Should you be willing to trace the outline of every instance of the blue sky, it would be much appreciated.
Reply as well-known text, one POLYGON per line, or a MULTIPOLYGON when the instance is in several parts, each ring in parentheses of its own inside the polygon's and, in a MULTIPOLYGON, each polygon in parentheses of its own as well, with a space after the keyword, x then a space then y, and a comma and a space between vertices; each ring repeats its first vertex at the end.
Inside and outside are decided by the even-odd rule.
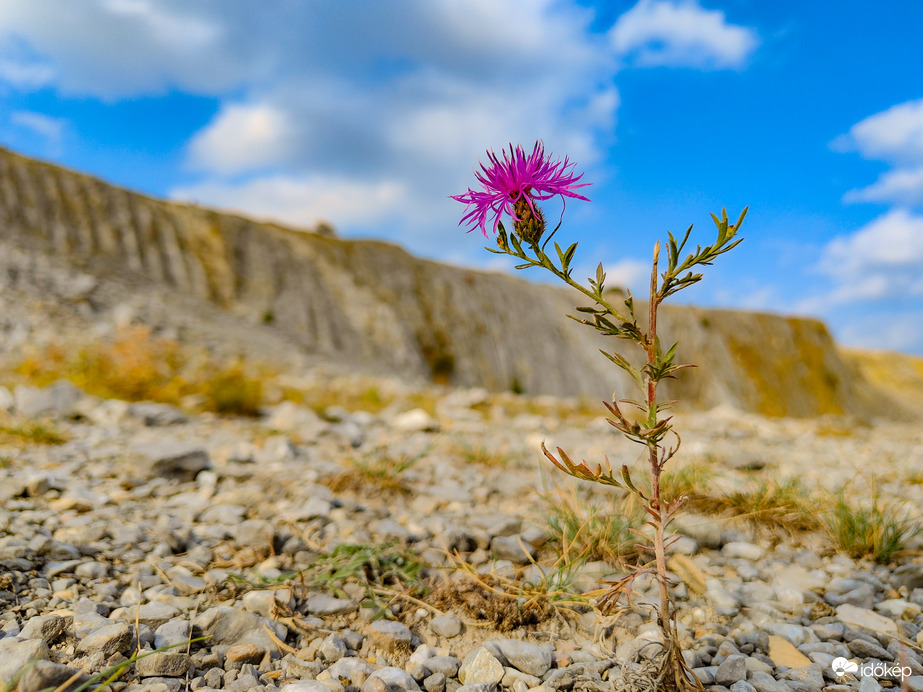
POLYGON ((543 139, 547 151, 576 162, 592 201, 568 204, 561 235, 581 242, 576 263, 587 272, 601 259, 612 277, 642 292, 654 241, 695 223, 694 240, 710 241, 709 213, 751 206, 742 245, 707 270, 704 282, 677 297, 681 302, 817 316, 826 321, 843 344, 923 353, 923 90, 922 3, 650 0, 615 2, 528 0, 269 0, 257 3, 248 0, 0 0, 0 144, 159 197, 196 202, 305 227, 323 218, 344 236, 386 238, 419 255, 484 269, 509 270, 510 266, 483 250, 483 237, 456 227, 464 207, 447 198, 474 184, 472 170, 486 150, 543 139))

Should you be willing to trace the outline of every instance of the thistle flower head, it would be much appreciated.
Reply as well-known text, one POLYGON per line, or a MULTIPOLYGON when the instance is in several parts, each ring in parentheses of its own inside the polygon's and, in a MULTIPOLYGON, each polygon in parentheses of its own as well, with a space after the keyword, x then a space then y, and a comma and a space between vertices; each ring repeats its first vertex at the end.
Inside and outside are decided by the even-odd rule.
POLYGON ((544 228, 544 217, 534 202, 547 200, 557 196, 573 198, 590 201, 573 190, 590 184, 578 182, 583 174, 573 175, 574 165, 568 159, 553 161, 550 155, 546 157, 542 142, 536 142, 532 153, 527 156, 521 146, 510 146, 508 151, 504 150, 502 160, 492 151, 487 152, 490 165, 481 164, 482 171, 475 174, 482 186, 482 191, 468 189, 467 193, 450 197, 469 206, 459 225, 467 224, 471 226, 469 232, 478 227, 487 238, 487 223, 492 219, 492 231, 496 232, 502 215, 507 215, 512 218, 517 231, 527 240, 537 241, 544 228))

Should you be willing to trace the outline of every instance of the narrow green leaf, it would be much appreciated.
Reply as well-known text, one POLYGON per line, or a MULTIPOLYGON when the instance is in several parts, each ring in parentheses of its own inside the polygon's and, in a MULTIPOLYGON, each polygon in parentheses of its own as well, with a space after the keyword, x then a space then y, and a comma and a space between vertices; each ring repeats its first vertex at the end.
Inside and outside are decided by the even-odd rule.
POLYGON ((627 487, 634 493, 638 495, 644 496, 641 491, 636 488, 634 483, 631 482, 631 476, 628 472, 628 467, 624 464, 622 464, 622 479, 627 487))
POLYGON ((562 270, 567 268, 567 264, 564 253, 557 242, 557 241, 554 241, 554 246, 557 253, 562 270))
POLYGON ((667 352, 662 359, 664 363, 671 363, 675 356, 675 353, 679 342, 675 342, 670 348, 667 352))
POLYGON ((564 258, 567 265, 569 265, 573 259, 577 248, 577 242, 575 242, 570 246, 568 248, 564 254, 564 258))
POLYGON ((624 357, 617 353, 610 353, 604 350, 600 349, 600 352, 619 367, 629 373, 641 389, 644 388, 641 376, 624 357))

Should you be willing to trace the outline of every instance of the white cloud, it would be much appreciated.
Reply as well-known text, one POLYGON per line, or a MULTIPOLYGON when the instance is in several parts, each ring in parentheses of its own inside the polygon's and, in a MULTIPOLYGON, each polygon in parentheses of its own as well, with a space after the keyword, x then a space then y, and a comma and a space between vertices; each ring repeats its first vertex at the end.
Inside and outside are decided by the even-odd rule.
POLYGON ((310 228, 320 221, 334 220, 338 224, 360 224, 370 222, 378 223, 401 212, 408 207, 408 193, 399 181, 385 181, 364 183, 349 179, 335 179, 325 176, 288 177, 284 176, 270 176, 239 184, 212 182, 175 188, 169 193, 172 198, 236 211, 258 219, 278 221, 310 228))
POLYGON ((840 151, 856 150, 866 158, 896 162, 910 162, 923 165, 923 99, 898 104, 865 119, 850 128, 849 133, 838 138, 832 143, 833 148, 840 151))
POLYGON ((903 209, 893 209, 852 234, 835 238, 824 247, 817 269, 832 280, 834 288, 824 301, 830 304, 841 304, 853 301, 866 301, 923 296, 923 273, 919 270, 923 263, 923 216, 916 216, 903 209))
POLYGON ((54 75, 52 68, 46 64, 34 62, 26 62, 11 58, 1 58, 0 63, 0 83, 8 84, 18 89, 30 91, 46 86, 52 82, 54 75))
POLYGON ((619 54, 632 57, 634 64, 644 67, 653 66, 688 67, 703 69, 740 68, 759 43, 756 32, 750 28, 728 24, 723 12, 716 10, 705 10, 693 0, 674 2, 667 0, 640 0, 634 7, 621 15, 609 33, 612 44, 619 54))
POLYGON ((295 130, 286 113, 269 104, 232 104, 224 107, 209 126, 197 134, 189 144, 190 163, 194 168, 214 171, 221 174, 233 174, 264 168, 284 161, 292 151, 292 142, 296 135, 295 130))
MULTIPOLYGON (((603 267, 607 275, 606 284, 610 287, 618 287, 630 289, 636 291, 645 287, 650 280, 651 266, 648 262, 628 258, 603 267)), ((595 266, 591 272, 586 273, 588 277, 595 277, 595 266)))
POLYGON ((39 113, 27 111, 16 111, 10 114, 10 120, 13 125, 22 127, 42 137, 48 144, 57 145, 61 142, 66 121, 60 118, 56 118, 39 113))
MULTIPOLYGON (((459 215, 458 205, 446 198, 474 183, 470 172, 488 148, 500 149, 510 142, 530 147, 539 138, 554 155, 570 157, 584 171, 598 161, 613 138, 619 99, 614 80, 619 63, 605 36, 592 30, 593 12, 574 3, 551 0, 405 0, 357 5, 334 0, 275 4, 272 11, 250 0, 87 0, 75 4, 51 0, 0 0, 0 58, 44 67, 30 79, 66 94, 108 100, 158 95, 173 90, 220 99, 217 115, 187 142, 187 170, 198 176, 174 190, 174 194, 296 224, 310 224, 321 216, 345 233, 385 229, 386 236, 440 254, 453 249, 432 238, 433 223, 451 227, 459 215), (384 212, 405 225, 384 226, 384 212), (29 50, 5 49, 18 41, 29 50)), ((471 245, 463 233, 454 241, 459 247, 471 245)))
POLYGON ((0 0, 0 40, 9 54, 9 46, 26 40, 30 49, 44 57, 42 65, 32 67, 31 82, 34 88, 52 83, 67 94, 86 94, 107 99, 161 92, 172 86, 211 94, 218 93, 238 82, 238 74, 246 65, 247 53, 216 49, 229 44, 232 37, 225 35, 219 20, 180 0, 87 0, 77 3, 60 2, 55 0, 30 0, 27 4, 14 0, 0 0))
POLYGON ((844 197, 845 202, 886 202, 907 205, 923 204, 923 167, 909 169, 900 169, 886 172, 873 184, 865 188, 848 191, 844 197))

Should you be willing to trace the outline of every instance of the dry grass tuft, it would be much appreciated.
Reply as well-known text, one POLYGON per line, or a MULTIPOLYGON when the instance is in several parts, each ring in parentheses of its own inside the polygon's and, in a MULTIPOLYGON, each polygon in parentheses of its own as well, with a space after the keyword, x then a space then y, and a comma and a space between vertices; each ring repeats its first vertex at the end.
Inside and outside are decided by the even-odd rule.
POLYGON ((415 455, 389 453, 387 449, 381 448, 372 451, 365 457, 352 457, 347 461, 348 469, 320 481, 336 493, 347 491, 359 494, 368 493, 371 488, 378 492, 393 494, 408 494, 411 490, 402 476, 409 469, 429 453, 429 448, 415 455))
POLYGON ((791 478, 783 481, 761 479, 754 486, 747 490, 736 490, 708 498, 702 506, 717 514, 728 514, 745 519, 756 527, 773 531, 781 529, 791 534, 817 530, 821 525, 819 509, 823 507, 818 497, 811 493, 799 478, 791 478))
POLYGON ((614 566, 620 565, 637 558, 639 537, 631 531, 641 529, 643 521, 638 505, 626 496, 614 495, 610 498, 608 508, 604 509, 600 503, 579 498, 577 491, 572 487, 566 490, 559 488, 554 492, 541 496, 547 507, 546 519, 550 530, 555 539, 562 559, 569 564, 584 561, 600 560, 614 566))

